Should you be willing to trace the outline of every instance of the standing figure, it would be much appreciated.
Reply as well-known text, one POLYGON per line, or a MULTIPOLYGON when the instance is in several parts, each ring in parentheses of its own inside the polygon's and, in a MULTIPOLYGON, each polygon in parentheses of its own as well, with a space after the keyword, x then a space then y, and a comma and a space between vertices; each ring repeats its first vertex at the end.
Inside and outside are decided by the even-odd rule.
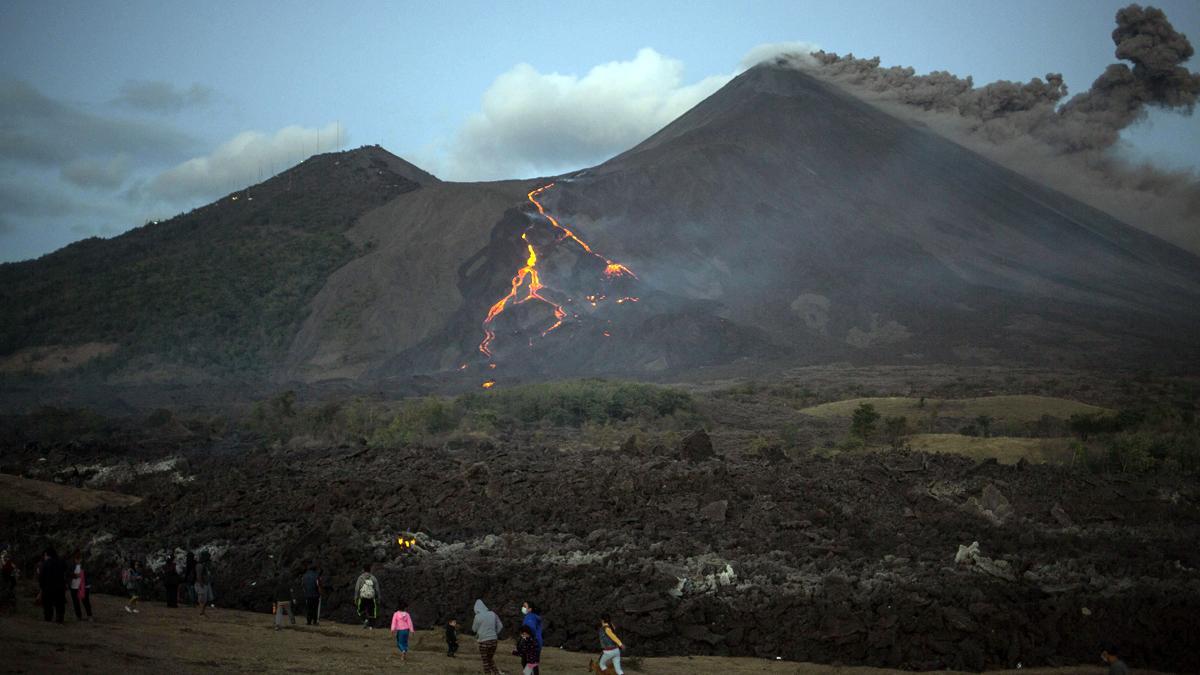
POLYGON ((459 647, 458 642, 458 631, 459 625, 456 619, 450 619, 445 626, 445 638, 447 646, 447 656, 452 658, 455 657, 459 647))
POLYGON ((371 571, 372 567, 369 563, 364 565, 363 572, 356 581, 354 597, 358 615, 362 620, 363 629, 373 629, 374 623, 378 616, 378 609, 382 599, 380 584, 376 576, 371 571))
POLYGON ((625 647, 615 632, 615 627, 607 614, 601 617, 599 632, 599 637, 602 653, 598 664, 601 671, 606 670, 610 662, 616 675, 624 675, 620 662, 621 650, 625 647))
POLYGON ((66 566, 57 554, 53 546, 48 546, 45 551, 38 575, 39 587, 42 599, 45 622, 53 620, 60 624, 64 623, 67 581, 67 573, 66 566))
POLYGON ((294 611, 292 607, 290 584, 287 583, 284 577, 281 577, 275 586, 273 597, 274 631, 280 631, 283 627, 283 618, 285 613, 288 614, 294 624, 294 611))
POLYGON ((483 668, 484 675, 499 675, 499 671, 494 661, 499 636, 503 626, 498 616, 485 605, 481 599, 477 599, 474 606, 475 613, 472 628, 478 642, 478 647, 483 668))
POLYGON ((197 561, 193 552, 189 550, 186 553, 185 558, 182 589, 184 597, 183 600, 190 606, 195 606, 197 597, 195 586, 196 580, 197 561))
POLYGON ((318 625, 321 599, 323 592, 320 576, 316 563, 312 562, 303 576, 301 582, 305 600, 306 620, 306 625, 318 625))
POLYGON ((179 588, 181 580, 173 555, 168 555, 163 570, 163 580, 166 593, 167 605, 170 608, 178 608, 178 602, 179 588))
POLYGON ((522 606, 521 611, 524 616, 522 625, 530 628, 531 634, 536 645, 536 653, 533 662, 533 667, 532 671, 533 675, 540 675, 539 665, 541 652, 544 646, 543 633, 543 623, 540 610, 537 606, 527 600, 522 606))
POLYGON ((73 567, 71 572, 70 593, 74 612, 79 620, 83 621, 83 613, 81 609, 86 611, 88 621, 93 621, 93 613, 90 600, 91 586, 86 573, 84 563, 84 557, 82 551, 76 550, 73 555, 73 567))

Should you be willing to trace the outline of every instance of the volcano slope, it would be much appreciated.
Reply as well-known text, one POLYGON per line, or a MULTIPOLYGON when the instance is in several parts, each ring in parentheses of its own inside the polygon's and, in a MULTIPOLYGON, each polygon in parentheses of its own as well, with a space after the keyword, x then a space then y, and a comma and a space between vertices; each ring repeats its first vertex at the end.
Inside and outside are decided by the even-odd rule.
MULTIPOLYGON (((1200 259, 1052 190, 1028 180, 924 128, 907 123, 800 71, 764 64, 751 69, 639 146, 597 167, 559 178, 539 198, 548 211, 605 256, 625 264, 638 276, 617 289, 600 272, 604 265, 571 240, 556 239, 531 204, 517 204, 494 223, 486 246, 473 252, 459 270, 460 306, 442 305, 441 323, 417 343, 395 343, 399 354, 372 371, 378 374, 435 370, 482 358, 477 349, 488 307, 505 293, 532 240, 547 293, 568 312, 563 326, 543 337, 554 319, 545 303, 527 303, 496 319, 495 361, 545 374, 616 372, 644 375, 749 357, 796 361, 1062 363, 1105 367, 1131 361, 1185 362, 1196 356, 1200 335, 1200 259), (639 297, 639 303, 614 304, 627 294, 639 297)), ((552 181, 548 179, 525 184, 529 191, 552 181)))

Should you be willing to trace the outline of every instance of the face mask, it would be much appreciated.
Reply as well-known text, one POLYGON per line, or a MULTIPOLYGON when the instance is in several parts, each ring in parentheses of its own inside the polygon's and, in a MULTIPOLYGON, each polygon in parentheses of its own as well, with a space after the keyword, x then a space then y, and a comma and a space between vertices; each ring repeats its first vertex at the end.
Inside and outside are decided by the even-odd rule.
POLYGON ((521 611, 523 615, 527 615, 530 611, 528 607, 523 607, 522 606, 521 611))

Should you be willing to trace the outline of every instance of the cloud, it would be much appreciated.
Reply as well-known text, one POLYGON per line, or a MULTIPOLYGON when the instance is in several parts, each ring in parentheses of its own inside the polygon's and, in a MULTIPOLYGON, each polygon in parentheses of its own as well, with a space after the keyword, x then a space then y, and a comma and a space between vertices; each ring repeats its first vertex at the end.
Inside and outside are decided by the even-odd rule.
POLYGON ((801 41, 792 41, 789 42, 764 43, 751 48, 742 59, 740 64, 743 69, 748 69, 764 61, 775 61, 782 57, 788 59, 798 59, 816 65, 816 61, 810 54, 820 50, 819 44, 801 41))
POLYGON ((79 187, 98 189, 115 189, 120 187, 132 172, 133 167, 132 158, 127 154, 121 153, 106 161, 90 158, 82 158, 74 161, 62 167, 61 174, 62 178, 79 187))
MULTIPOLYGON (((182 203, 214 198, 250 184, 298 162, 314 153, 327 152, 335 149, 338 128, 335 122, 320 128, 308 128, 297 126, 288 126, 270 135, 256 131, 244 131, 223 143, 208 155, 192 158, 162 172, 131 190, 130 196, 135 200, 182 203)), ((346 130, 341 128, 342 142, 346 140, 346 130)))
POLYGON ((0 156, 7 160, 47 166, 57 166, 82 157, 100 156, 113 157, 121 153, 156 159, 175 158, 193 148, 197 144, 191 136, 172 127, 154 123, 96 115, 48 97, 26 82, 14 79, 0 80, 0 156))
POLYGON ((445 156, 437 164, 439 174, 455 180, 474 180, 546 174, 593 164, 632 147, 723 86, 734 74, 711 76, 689 85, 683 82, 683 62, 663 56, 651 48, 642 48, 632 60, 612 62, 595 66, 585 76, 541 73, 528 64, 519 64, 496 78, 483 95, 481 110, 470 117, 449 144, 445 156))
POLYGON ((194 82, 188 89, 179 88, 168 82, 160 81, 130 80, 123 84, 118 95, 113 102, 133 109, 160 114, 176 113, 186 108, 206 106, 213 101, 215 91, 210 87, 194 82))

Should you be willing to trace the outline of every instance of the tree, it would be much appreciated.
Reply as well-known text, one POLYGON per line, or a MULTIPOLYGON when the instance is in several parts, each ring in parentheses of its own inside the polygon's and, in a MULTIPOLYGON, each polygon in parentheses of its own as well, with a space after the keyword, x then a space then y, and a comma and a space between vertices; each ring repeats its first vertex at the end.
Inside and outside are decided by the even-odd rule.
POLYGON ((880 414, 875 409, 873 405, 868 403, 862 403, 853 412, 851 424, 851 434, 865 441, 869 440, 875 431, 876 425, 880 418, 880 414))
POLYGON ((987 415, 979 415, 975 420, 975 427, 979 430, 979 434, 985 438, 990 436, 990 426, 993 420, 993 418, 987 415))

